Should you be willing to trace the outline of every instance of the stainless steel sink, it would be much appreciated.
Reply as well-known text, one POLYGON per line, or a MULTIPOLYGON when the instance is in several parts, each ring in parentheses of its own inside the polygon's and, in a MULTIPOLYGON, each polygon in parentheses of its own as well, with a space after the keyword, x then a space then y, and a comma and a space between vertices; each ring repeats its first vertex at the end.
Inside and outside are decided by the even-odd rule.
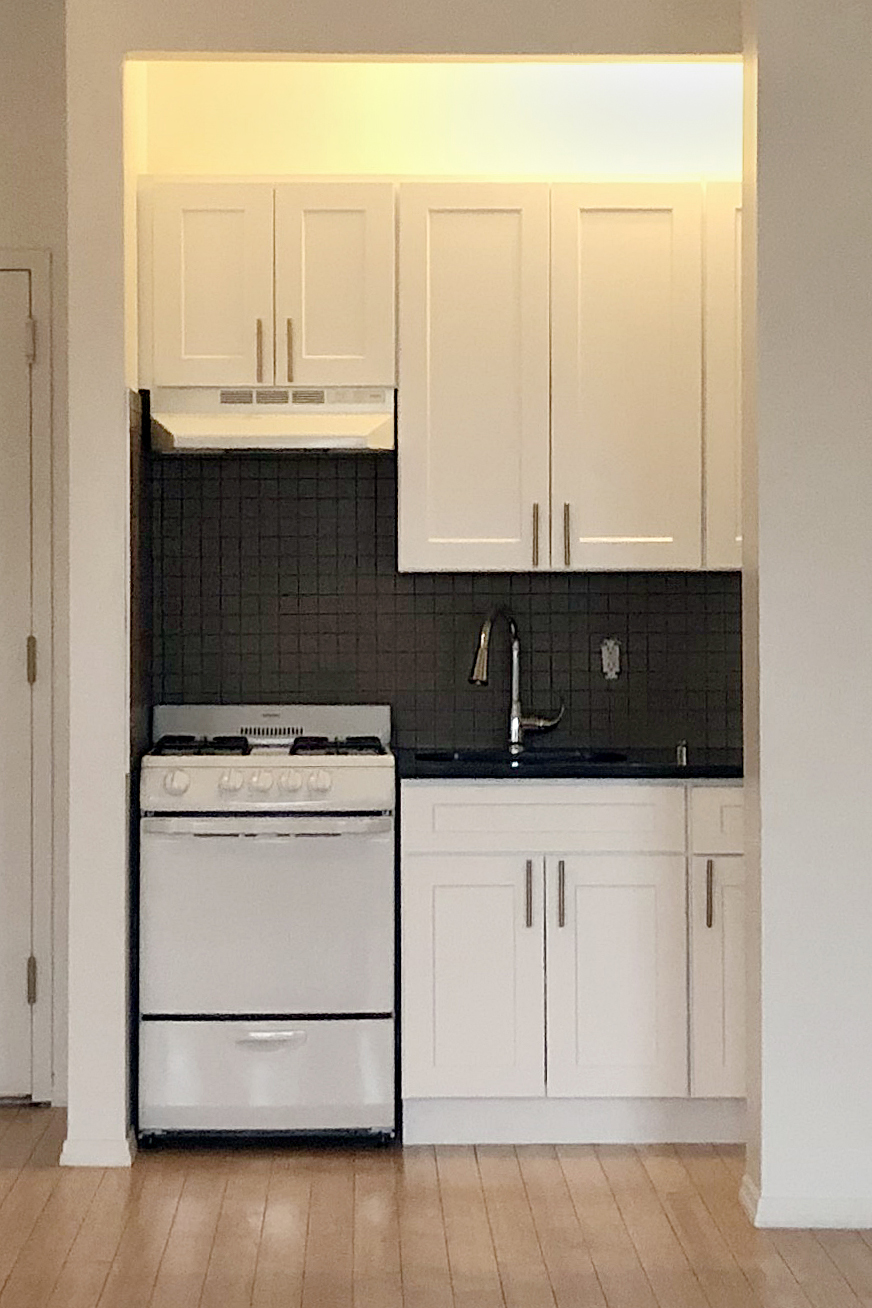
POLYGON ((617 751, 570 748, 530 749, 516 755, 510 754, 508 750, 500 748, 482 749, 463 749, 417 750, 415 756, 416 760, 421 763, 449 765, 453 763, 470 764, 510 764, 521 769, 552 768, 561 764, 570 765, 588 764, 595 765, 624 764, 628 761, 627 754, 617 751))

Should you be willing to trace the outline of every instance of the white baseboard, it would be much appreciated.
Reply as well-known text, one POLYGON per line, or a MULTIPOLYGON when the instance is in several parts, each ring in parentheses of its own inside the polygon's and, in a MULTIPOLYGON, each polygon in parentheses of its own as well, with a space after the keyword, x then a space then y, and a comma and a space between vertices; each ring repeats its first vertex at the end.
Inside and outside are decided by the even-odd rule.
POLYGON ((827 1196, 774 1196, 759 1192, 755 1215, 752 1219, 757 1227, 765 1228, 822 1229, 872 1229, 872 1195, 856 1197, 827 1196))
POLYGON ((742 1180, 739 1192, 739 1200, 742 1207, 752 1224, 756 1225, 760 1199, 760 1190, 756 1183, 746 1172, 742 1180))
POLYGON ((119 1139, 66 1139, 59 1159, 62 1166, 77 1167, 125 1168, 131 1167, 137 1149, 135 1135, 131 1132, 127 1137, 119 1139))
POLYGON ((720 1099, 576 1099, 414 1099, 403 1101, 403 1139, 406 1144, 554 1144, 558 1143, 645 1144, 672 1143, 742 1143, 745 1139, 745 1101, 720 1099))

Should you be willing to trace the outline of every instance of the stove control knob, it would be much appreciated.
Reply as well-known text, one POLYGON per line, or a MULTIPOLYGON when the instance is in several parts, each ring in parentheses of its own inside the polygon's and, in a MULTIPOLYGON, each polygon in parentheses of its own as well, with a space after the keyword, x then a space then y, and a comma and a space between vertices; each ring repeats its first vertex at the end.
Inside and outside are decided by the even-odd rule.
POLYGON ((288 771, 281 774, 279 780, 280 787, 284 792, 291 793, 297 792, 302 788, 303 782, 303 775, 298 771, 288 771))
POLYGON ((174 770, 167 773, 164 778, 164 789, 171 795, 180 796, 186 793, 190 785, 190 780, 189 776, 185 771, 179 770, 174 770))
POLYGON ((218 786, 220 791, 228 793, 238 792, 242 787, 244 778, 240 771, 234 769, 230 769, 223 772, 219 779, 218 786))
POLYGON ((263 793, 269 792, 273 785, 273 775, 271 771, 267 770, 261 770, 253 772, 249 780, 249 785, 252 790, 263 793))
POLYGON ((308 787, 310 791, 318 793, 326 793, 332 788, 332 779, 330 775, 327 771, 320 769, 309 776, 308 783, 308 787))

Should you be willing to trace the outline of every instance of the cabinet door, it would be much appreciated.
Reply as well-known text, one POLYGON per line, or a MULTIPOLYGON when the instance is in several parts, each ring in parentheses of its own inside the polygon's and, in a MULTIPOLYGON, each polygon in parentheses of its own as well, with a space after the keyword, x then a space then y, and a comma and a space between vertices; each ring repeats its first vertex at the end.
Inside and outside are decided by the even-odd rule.
POLYGON ((271 186, 252 184, 179 184, 156 185, 151 195, 152 223, 153 385, 166 386, 221 386, 271 384, 273 380, 273 194, 271 186))
POLYGON ((705 308, 706 366, 705 411, 706 447, 706 566, 711 569, 737 569, 741 567, 742 538, 741 502, 741 414, 742 392, 741 322, 741 272, 742 197, 740 184, 720 183, 706 186, 705 239, 705 308))
POLYGON ((687 1040, 685 859, 678 856, 620 854, 548 857, 546 869, 547 901, 547 965, 548 1095, 563 1097, 676 1097, 688 1093, 687 1040))
POLYGON ((549 565, 548 518, 549 402, 548 189, 547 185, 443 184, 400 187, 399 326, 399 565, 401 570, 526 570, 549 565))
POLYGON ((692 1094, 701 1097, 742 1097, 745 1093, 745 916, 744 859, 733 856, 693 858, 691 866, 691 986, 692 1094))
POLYGON ((695 569, 701 566, 702 497, 701 364, 701 188, 695 184, 563 184, 552 190, 552 558, 554 566, 578 569, 695 569))
POLYGON ((542 1096, 544 1087, 543 862, 541 855, 415 855, 404 856, 402 871, 403 1096, 407 1098, 449 1096, 471 1097, 542 1096))
POLYGON ((307 386, 340 385, 393 386, 395 382, 395 235, 393 186, 387 183, 282 184, 276 188, 276 382, 307 386))

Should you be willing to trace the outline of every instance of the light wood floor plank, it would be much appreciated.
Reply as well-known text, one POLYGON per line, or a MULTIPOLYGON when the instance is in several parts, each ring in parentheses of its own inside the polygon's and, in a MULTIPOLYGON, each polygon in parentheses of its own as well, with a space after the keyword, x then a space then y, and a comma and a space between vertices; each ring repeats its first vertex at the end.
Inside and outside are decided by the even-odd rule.
POLYGON ((761 1308, 758 1299, 674 1150, 669 1146, 650 1146, 636 1150, 696 1276, 712 1308, 761 1308))
POLYGON ((743 1145, 722 1145, 712 1146, 733 1176, 740 1182, 743 1178, 745 1170, 745 1149, 743 1145))
POLYGON ((661 1308, 707 1308, 707 1301, 635 1150, 630 1147, 598 1146, 597 1154, 612 1189, 617 1204, 661 1308))
POLYGON ((396 1162, 392 1152, 360 1150, 355 1159, 353 1284, 353 1301, 356 1308, 403 1308, 396 1162))
POLYGON ((252 1308, 298 1308, 302 1301, 303 1283, 312 1181, 311 1171, 303 1157, 295 1152, 275 1159, 270 1178, 252 1296, 252 1308))
POLYGON ((226 1188, 226 1174, 210 1168, 205 1171, 192 1171, 185 1179, 156 1278, 149 1308, 197 1308, 202 1292, 226 1188))
POLYGON ((589 1252, 609 1308, 656 1308, 656 1300, 593 1146, 559 1146, 557 1153, 589 1252))
POLYGON ((19 1105, 0 1105, 0 1142, 16 1119, 18 1115, 22 1110, 19 1105))
POLYGON ((737 1262, 741 1266, 759 1301, 766 1308, 810 1308, 808 1299, 766 1232, 753 1227, 738 1200, 738 1181, 734 1171, 727 1167, 716 1148, 708 1145, 677 1145, 675 1151, 737 1262))
POLYGON ((842 1274, 824 1251, 813 1232, 791 1230, 770 1232, 773 1243, 799 1282, 814 1308, 856 1308, 860 1301, 842 1274))
POLYGON ((125 1214, 126 1222, 99 1302, 100 1308, 147 1308, 184 1182, 184 1173, 176 1169, 165 1168, 146 1157, 138 1164, 145 1174, 141 1186, 130 1195, 125 1214))
POLYGON ((845 1230, 816 1231, 816 1237, 832 1261, 839 1270, 865 1308, 872 1308, 872 1250, 859 1233, 845 1230))
POLYGON ((465 1146, 439 1147, 436 1152, 439 1184, 446 1234, 452 1287, 456 1308, 504 1308, 504 1301, 474 1148, 465 1146))
POLYGON ((305 1257, 302 1304, 304 1308, 351 1308, 353 1289, 354 1176, 352 1153, 343 1153, 312 1155, 312 1182, 307 1243, 305 1257))
POLYGON ((552 1146, 524 1146, 517 1149, 520 1168, 538 1239, 558 1308, 577 1304, 592 1308, 605 1308, 606 1301, 590 1256, 560 1163, 552 1146))
POLYGON ((248 1308, 251 1301, 273 1159, 268 1152, 241 1155, 228 1173, 200 1302, 201 1308, 248 1308))
MULTIPOLYGON (((476 1154, 506 1308, 554 1308, 555 1303, 562 1304, 563 1300, 555 1296, 536 1226, 531 1205, 514 1147, 477 1149, 476 1154)), ((576 1286, 576 1303, 584 1302, 581 1284, 576 1286)), ((575 1237, 582 1243, 576 1227, 575 1237)))
POLYGON ((60 1169, 34 1169, 22 1168, 0 1207, 0 1289, 4 1288, 16 1262, 50 1197, 60 1180, 60 1169))
POLYGON ((102 1176, 100 1169, 63 1172, 25 1243, 0 1295, 0 1308, 40 1308, 49 1300, 72 1245, 97 1192, 102 1176))
MULTIPOLYGON (((0 1140, 0 1173, 17 1173, 30 1159, 39 1140, 57 1119, 57 1112, 50 1109, 28 1107, 18 1111, 0 1140)), ((6 1192, 0 1186, 0 1197, 6 1192)))
POLYGON ((400 1250, 404 1308, 452 1308, 453 1302, 447 1247, 434 1150, 430 1147, 413 1147, 402 1150, 398 1165, 400 1250))

